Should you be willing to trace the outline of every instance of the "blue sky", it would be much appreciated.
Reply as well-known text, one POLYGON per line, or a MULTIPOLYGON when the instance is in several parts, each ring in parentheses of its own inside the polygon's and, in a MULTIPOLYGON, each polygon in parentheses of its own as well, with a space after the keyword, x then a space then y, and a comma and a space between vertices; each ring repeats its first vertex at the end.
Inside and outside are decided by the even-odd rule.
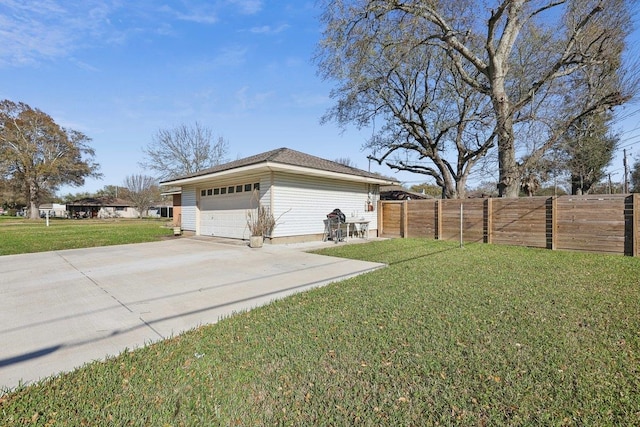
MULTIPOLYGON (((332 104, 329 93, 333 83, 320 80, 312 58, 320 35, 319 12, 315 0, 188 0, 159 2, 152 0, 28 0, 0 0, 0 98, 24 102, 49 114, 61 125, 81 131, 90 137, 104 176, 102 180, 89 179, 83 188, 62 187, 60 193, 98 190, 106 185, 121 185, 128 174, 147 173, 137 165, 143 159, 142 149, 159 129, 197 121, 228 141, 230 160, 284 146, 329 159, 349 157, 359 168, 367 169, 369 164, 361 148, 371 131, 352 128, 343 133, 333 124, 319 125, 320 118, 332 104)), ((638 103, 621 112, 628 119, 618 127, 623 133, 623 144, 631 155, 640 152, 638 103)), ((390 175, 410 184, 425 181, 425 177, 413 174, 397 174, 386 167, 371 163, 371 170, 390 175)), ((611 168, 614 180, 621 167, 620 159, 611 168)), ((633 42, 634 56, 639 52, 637 30, 633 42)))

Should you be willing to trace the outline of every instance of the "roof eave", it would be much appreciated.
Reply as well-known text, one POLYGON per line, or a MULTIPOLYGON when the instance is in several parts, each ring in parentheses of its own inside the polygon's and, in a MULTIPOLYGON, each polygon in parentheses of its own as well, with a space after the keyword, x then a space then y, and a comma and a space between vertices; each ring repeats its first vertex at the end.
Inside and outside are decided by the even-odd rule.
POLYGON ((268 161, 255 164, 186 178, 169 181, 161 182, 160 186, 183 186, 234 175, 239 175, 253 172, 274 171, 278 171, 310 176, 322 177, 354 182, 361 182, 370 184, 389 185, 399 184, 399 182, 382 177, 378 178, 323 170, 268 161))

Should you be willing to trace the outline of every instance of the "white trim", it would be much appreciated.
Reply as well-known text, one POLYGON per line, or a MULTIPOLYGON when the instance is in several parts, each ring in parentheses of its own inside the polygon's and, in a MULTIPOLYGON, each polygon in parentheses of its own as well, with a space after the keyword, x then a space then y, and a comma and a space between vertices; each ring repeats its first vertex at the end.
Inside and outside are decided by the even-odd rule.
POLYGON ((388 179, 368 177, 322 170, 267 161, 256 164, 239 167, 212 173, 160 183, 161 186, 179 186, 198 183, 204 181, 236 174, 244 174, 250 172, 256 173, 265 171, 276 172, 284 172, 309 176, 328 178, 354 182, 360 182, 372 184, 389 185, 397 184, 399 182, 388 179))

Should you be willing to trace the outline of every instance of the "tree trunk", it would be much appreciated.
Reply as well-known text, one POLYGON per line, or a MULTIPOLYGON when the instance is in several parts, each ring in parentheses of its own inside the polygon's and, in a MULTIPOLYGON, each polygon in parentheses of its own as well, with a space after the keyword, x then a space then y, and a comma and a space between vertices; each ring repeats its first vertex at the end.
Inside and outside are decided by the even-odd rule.
POLYGON ((457 198, 458 198, 462 199, 466 197, 466 189, 467 175, 461 175, 459 179, 456 183, 457 194, 457 198))
POLYGON ((494 94, 494 103, 497 114, 498 156, 499 177, 498 186, 499 197, 517 198, 519 196, 520 182, 519 169, 516 161, 513 126, 513 120, 510 111, 510 104, 504 91, 499 90, 496 96, 494 94))
POLYGON ((39 192, 38 187, 35 183, 31 182, 29 185, 29 206, 30 204, 29 213, 29 219, 40 219, 39 206, 39 192))

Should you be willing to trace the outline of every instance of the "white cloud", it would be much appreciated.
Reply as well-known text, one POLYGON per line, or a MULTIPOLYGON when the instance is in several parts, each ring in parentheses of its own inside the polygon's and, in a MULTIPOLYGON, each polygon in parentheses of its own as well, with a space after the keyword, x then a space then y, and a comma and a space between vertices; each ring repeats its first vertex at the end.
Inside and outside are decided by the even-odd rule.
MULTIPOLYGON (((124 44, 141 34, 152 34, 164 36, 175 36, 178 27, 171 24, 175 21, 186 21, 209 25, 217 23, 223 11, 239 14, 255 14, 263 9, 263 0, 185 0, 158 5, 154 0, 123 1, 119 0, 84 0, 80 1, 54 0, 0 0, 0 66, 15 66, 34 65, 44 61, 69 57, 79 50, 111 44, 124 44)), ((274 34, 285 30, 287 25, 275 27, 266 26, 252 30, 262 34, 274 34)))
POLYGON ((87 1, 70 6, 66 2, 47 0, 25 2, 10 0, 5 0, 0 5, 0 63, 15 66, 38 63, 43 59, 51 59, 59 57, 66 57, 81 46, 87 44, 91 39, 98 40, 104 37, 109 30, 109 16, 115 8, 108 2, 87 1))
POLYGON ((314 108, 322 106, 327 106, 331 101, 330 97, 324 94, 316 93, 295 93, 290 95, 291 100, 296 107, 305 108, 314 108))
POLYGON ((205 14, 201 14, 197 13, 183 14, 177 14, 178 19, 202 24, 213 24, 219 21, 216 15, 212 13, 205 14))
POLYGON ((94 66, 90 64, 80 60, 74 57, 70 57, 72 58, 69 58, 70 62, 74 63, 77 67, 83 69, 87 71, 95 72, 100 71, 99 69, 94 66))
POLYGON ((201 24, 212 24, 217 23, 219 19, 215 9, 215 5, 211 5, 207 3, 200 4, 193 2, 183 2, 184 10, 178 10, 167 5, 162 6, 159 10, 163 12, 168 13, 178 20, 193 22, 201 24))
POLYGON ((235 93, 238 109, 243 111, 253 109, 265 104, 267 101, 275 95, 275 92, 271 91, 254 93, 250 93, 250 86, 244 86, 235 93))
POLYGON ((247 48, 240 46, 235 47, 228 47, 220 50, 218 54, 214 58, 200 63, 198 68, 205 70, 236 67, 244 64, 246 60, 247 48))
POLYGON ((273 34, 277 34, 282 32, 289 28, 289 24, 283 24, 277 27, 272 27, 268 25, 260 26, 258 27, 254 27, 249 30, 251 33, 260 34, 266 34, 268 35, 273 34))
POLYGON ((240 12, 244 14, 255 14, 262 10, 263 2, 262 0, 229 0, 230 4, 238 6, 240 12))

